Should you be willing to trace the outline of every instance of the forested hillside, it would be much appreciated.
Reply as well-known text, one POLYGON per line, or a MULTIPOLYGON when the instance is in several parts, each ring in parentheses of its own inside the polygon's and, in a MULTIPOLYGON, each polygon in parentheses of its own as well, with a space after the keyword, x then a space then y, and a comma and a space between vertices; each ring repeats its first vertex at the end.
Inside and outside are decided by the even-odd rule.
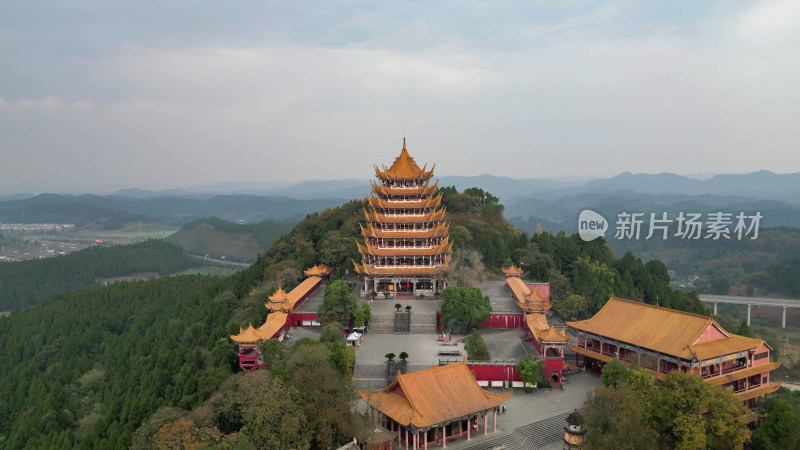
POLYGON ((198 255, 208 255, 214 258, 219 258, 223 256, 233 261, 253 262, 259 254, 265 253, 271 246, 275 240, 292 230, 293 225, 288 223, 269 221, 265 221, 253 224, 235 224, 212 216, 212 218, 195 221, 184 226, 177 232, 169 236, 166 240, 182 246, 187 253, 198 255))
MULTIPOLYGON (((296 398, 296 392, 280 404, 256 405, 260 412, 243 423, 243 404, 219 404, 209 399, 235 369, 236 348, 228 337, 242 325, 261 323, 265 318, 264 299, 281 280, 287 290, 302 277, 302 270, 319 261, 336 266, 339 275, 359 256, 354 243, 360 236, 364 202, 355 201, 308 216, 280 239, 250 268, 226 278, 202 276, 179 276, 144 282, 127 282, 62 294, 0 319, 0 399, 0 448, 126 448, 134 442, 134 432, 144 423, 154 427, 166 422, 163 417, 184 417, 184 413, 170 414, 164 407, 188 410, 209 401, 213 402, 193 411, 191 418, 213 420, 224 433, 239 430, 259 442, 269 437, 257 432, 269 426, 270 408, 302 408, 312 427, 329 427, 314 414, 325 397, 296 398), (150 417, 160 408, 163 414, 157 418, 150 417)), ((691 296, 675 293, 666 286, 664 265, 653 261, 644 264, 631 254, 617 260, 603 242, 584 243, 577 236, 520 234, 502 219, 502 206, 490 195, 476 188, 462 193, 445 191, 453 239, 460 250, 479 254, 492 271, 509 262, 522 263, 532 278, 551 281, 554 303, 572 306, 577 317, 597 310, 611 293, 687 310, 703 309, 691 296)), ((309 386, 308 371, 297 367, 290 356, 284 358, 287 375, 295 386, 309 386)), ((182 420, 157 438, 179 437, 186 422, 182 420)), ((159 428, 150 427, 138 434, 146 443, 159 428)), ((334 358, 323 349, 307 350, 318 359, 334 358)), ((342 435, 329 435, 331 444, 341 443, 342 435)), ((59 267, 50 272, 56 274, 67 267, 59 267)), ((314 362, 311 354, 301 362, 314 362)))
POLYGON ((61 293, 94 285, 98 277, 109 278, 127 275, 139 272, 156 272, 161 275, 167 275, 187 268, 194 262, 179 246, 158 240, 151 240, 125 246, 103 247, 91 247, 66 255, 40 260, 0 263, 0 310, 13 310, 27 307, 39 301, 61 293))

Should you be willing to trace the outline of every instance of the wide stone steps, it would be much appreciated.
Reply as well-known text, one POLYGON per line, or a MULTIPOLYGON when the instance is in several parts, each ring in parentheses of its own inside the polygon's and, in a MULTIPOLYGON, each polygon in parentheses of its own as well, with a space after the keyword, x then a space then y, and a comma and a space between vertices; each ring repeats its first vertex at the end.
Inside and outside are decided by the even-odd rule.
POLYGON ((485 450, 489 449, 498 450, 531 450, 543 448, 563 441, 564 427, 566 424, 566 419, 571 412, 568 412, 537 422, 517 428, 512 433, 499 436, 493 438, 472 446, 466 447, 462 450, 485 450))
POLYGON ((410 329, 409 334, 436 334, 437 332, 435 324, 420 324, 412 323, 410 329))
POLYGON ((392 334, 394 331, 394 314, 377 314, 372 316, 368 326, 369 333, 374 334, 392 334))

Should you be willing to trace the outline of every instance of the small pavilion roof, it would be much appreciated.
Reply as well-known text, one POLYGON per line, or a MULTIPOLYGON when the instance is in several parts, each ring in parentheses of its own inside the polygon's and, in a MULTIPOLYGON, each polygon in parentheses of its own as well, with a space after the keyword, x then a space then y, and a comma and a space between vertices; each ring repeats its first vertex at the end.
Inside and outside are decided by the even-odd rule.
POLYGON ((512 276, 517 277, 521 276, 523 272, 523 269, 512 265, 510 267, 506 268, 502 268, 503 273, 508 277, 512 276))
POLYGON ((266 341, 274 336, 285 325, 288 315, 285 313, 276 311, 269 314, 264 324, 258 328, 253 328, 251 323, 246 329, 240 328, 240 333, 236 335, 230 335, 231 339, 238 343, 253 343, 266 341))
POLYGON ((425 428, 445 423, 469 416, 475 413, 490 410, 499 406, 511 396, 511 392, 504 394, 495 394, 485 390, 480 387, 464 361, 463 362, 428 369, 408 374, 399 374, 396 380, 382 390, 370 392, 358 390, 363 400, 405 427, 411 425, 418 428, 425 428))
POLYGON ((513 293, 519 308, 525 311, 542 311, 549 310, 551 307, 549 292, 549 283, 540 283, 528 285, 521 280, 521 278, 512 276, 506 278, 506 283, 513 293))
POLYGON ((428 171, 425 170, 427 166, 420 168, 415 161, 409 154, 406 147, 406 142, 404 137, 403 143, 403 147, 400 154, 388 169, 384 165, 382 170, 375 167, 376 175, 379 179, 399 180, 424 179, 430 179, 433 175, 433 168, 428 171))
POLYGON ((539 343, 540 342, 566 342, 568 339, 565 330, 557 330, 547 323, 546 317, 542 314, 533 313, 533 314, 526 314, 526 322, 527 326, 539 343))
POLYGON ((327 264, 320 263, 305 270, 304 273, 307 277, 316 276, 324 276, 328 275, 332 272, 332 268, 326 265, 327 264))
POLYGON ((271 303, 285 303, 288 299, 288 294, 283 290, 281 286, 279 286, 279 287, 273 294, 269 296, 269 299, 271 303))
POLYGON ((628 300, 612 297, 601 310, 587 320, 566 323, 572 328, 638 346, 669 355, 687 360, 697 359, 704 360, 748 350, 754 350, 763 344, 763 340, 734 335, 725 331, 710 317, 675 310, 628 300), (712 328, 716 328, 719 337, 701 340, 712 328))

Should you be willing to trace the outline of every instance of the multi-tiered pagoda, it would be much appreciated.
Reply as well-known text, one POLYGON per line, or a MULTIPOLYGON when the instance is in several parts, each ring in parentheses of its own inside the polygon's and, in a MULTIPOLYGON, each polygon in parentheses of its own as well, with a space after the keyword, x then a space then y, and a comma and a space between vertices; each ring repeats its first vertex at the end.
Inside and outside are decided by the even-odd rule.
POLYGON ((362 230, 364 244, 357 244, 362 257, 362 264, 354 263, 356 271, 364 276, 364 294, 375 292, 398 296, 420 294, 431 295, 447 287, 442 273, 449 263, 452 245, 448 237, 448 226, 445 220, 445 210, 441 206, 441 194, 435 195, 439 183, 430 184, 434 169, 420 168, 409 154, 404 139, 402 151, 390 168, 375 168, 379 183, 372 182, 373 194, 368 198, 370 209, 365 211, 367 224, 362 230))

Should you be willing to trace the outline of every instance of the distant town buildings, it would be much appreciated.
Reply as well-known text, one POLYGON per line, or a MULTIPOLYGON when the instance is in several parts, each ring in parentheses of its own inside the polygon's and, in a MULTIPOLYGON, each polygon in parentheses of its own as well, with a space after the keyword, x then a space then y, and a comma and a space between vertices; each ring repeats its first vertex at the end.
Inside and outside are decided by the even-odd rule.
POLYGON ((64 232, 71 232, 75 231, 75 224, 49 224, 45 223, 41 224, 34 223, 28 224, 10 224, 0 223, 0 233, 29 235, 42 234, 64 232))

